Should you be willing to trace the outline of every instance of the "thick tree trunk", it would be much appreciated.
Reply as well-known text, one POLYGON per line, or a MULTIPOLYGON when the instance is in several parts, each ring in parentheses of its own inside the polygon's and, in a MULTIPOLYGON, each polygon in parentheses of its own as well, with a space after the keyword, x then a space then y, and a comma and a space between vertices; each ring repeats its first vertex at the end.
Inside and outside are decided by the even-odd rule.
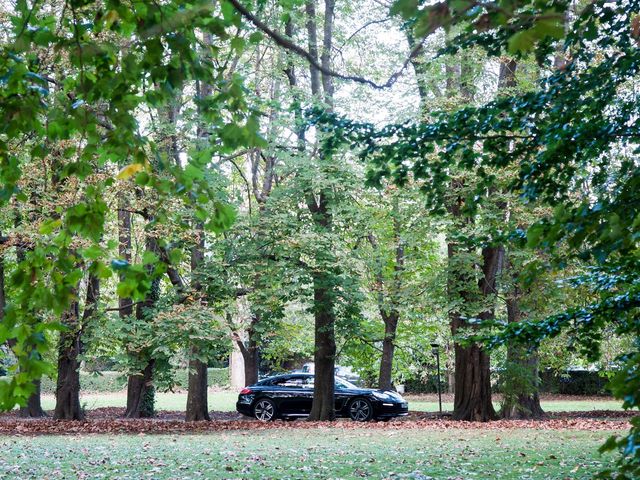
POLYGON ((61 333, 58 362, 58 373, 56 393, 56 405, 54 413, 54 419, 75 420, 81 420, 83 416, 79 398, 80 390, 80 363, 78 359, 83 350, 82 337, 82 332, 90 319, 96 313, 99 299, 100 281, 98 277, 89 273, 84 311, 80 322, 79 315, 79 307, 78 302, 74 302, 65 316, 62 323, 68 326, 71 330, 61 333))
POLYGON ((46 417, 47 415, 43 409, 41 403, 41 382, 39 379, 33 381, 35 389, 33 394, 29 398, 25 407, 20 407, 19 414, 20 418, 35 418, 46 417))
MULTIPOLYGON (((490 360, 489 354, 478 344, 465 346, 455 342, 454 404, 453 419, 469 421, 489 421, 496 418, 496 413, 493 407, 491 393, 490 360)), ((483 250, 483 271, 484 275, 479 284, 481 298, 485 298, 492 294, 495 287, 495 279, 498 269, 501 264, 501 249, 488 248, 483 250)), ((468 328, 468 324, 459 312, 454 311, 450 313, 452 334, 456 335, 461 328, 468 328)), ((486 319, 493 315, 493 308, 481 313, 478 317, 486 319)), ((470 279, 462 272, 461 277, 456 279, 464 284, 470 283, 470 279)), ((454 245, 449 244, 449 257, 450 261, 456 254, 454 245)), ((459 292, 463 298, 472 298, 468 292, 459 292)))
MULTIPOLYGON (((152 386, 153 362, 149 361, 141 373, 129 375, 127 386, 127 404, 125 414, 125 418, 147 418, 153 416, 153 391, 152 386)), ((132 238, 131 233, 132 221, 128 203, 121 194, 119 199, 118 220, 119 252, 120 258, 131 263, 132 238)), ((119 298, 119 317, 124 318, 134 315, 133 301, 128 298, 119 298)), ((142 308, 138 306, 136 310, 138 319, 143 317, 142 308)), ((145 304, 152 306, 149 297, 145 300, 145 304)))
POLYGON ((454 410, 452 418, 456 420, 477 421, 488 421, 496 418, 496 414, 491 401, 490 368, 489 356, 483 349, 476 345, 465 347, 455 344, 455 376, 454 399, 454 410))
POLYGON ((78 357, 81 351, 81 328, 79 320, 79 303, 75 300, 63 316, 62 323, 69 329, 61 333, 60 337, 57 372, 56 403, 54 414, 54 419, 73 420, 83 420, 83 414, 79 399, 80 388, 79 365, 78 357))
MULTIPOLYGON (((538 357, 537 352, 530 352, 525 346, 517 344, 508 344, 507 359, 508 364, 506 377, 503 382, 503 402, 500 414, 503 419, 531 419, 540 418, 544 415, 539 396, 539 384, 538 357)), ((518 285, 517 275, 512 272, 511 276, 514 282, 514 286, 506 301, 508 323, 521 322, 523 317, 520 307, 520 300, 522 293, 518 285)), ((512 266, 509 261, 509 270, 512 266)))
POLYGON ((128 377, 127 392, 127 406, 124 414, 125 418, 150 418, 154 416, 155 392, 153 386, 153 376, 154 360, 149 360, 143 371, 138 374, 133 374, 128 377))
MULTIPOLYGON (((488 353, 478 345, 463 346, 456 342, 454 347, 455 353, 454 396, 454 407, 453 418, 457 420, 478 421, 489 421, 496 418, 496 413, 493 407, 491 395, 490 370, 490 359, 488 353)), ((494 294, 496 276, 502 261, 502 248, 487 247, 483 251, 483 276, 479 285, 481 299, 485 299, 494 294)), ((451 263, 458 253, 455 244, 449 242, 448 249, 450 268, 448 289, 450 298, 460 297, 468 301, 474 295, 464 290, 460 292, 458 286, 471 284, 470 274, 453 267, 451 263)), ((459 311, 450 311, 450 318, 452 335, 456 335, 460 329, 468 328, 468 324, 459 311)), ((492 306, 478 316, 482 319, 489 319, 493 314, 492 306)), ((454 216, 459 215, 458 205, 450 205, 450 211, 454 216)))
POLYGON ((245 385, 251 385, 257 383, 259 376, 259 359, 258 344, 256 338, 254 327, 260 322, 260 316, 254 313, 251 322, 247 331, 247 340, 246 345, 240 338, 236 342, 243 358, 245 385))
MULTIPOLYGON (((207 363, 197 357, 199 350, 198 344, 191 344, 191 358, 189 362, 188 395, 187 394, 186 417, 186 421, 206 421, 210 420, 208 408, 208 378, 207 363)), ((198 270, 202 265, 204 261, 204 249, 205 245, 204 236, 204 227, 200 222, 195 227, 198 235, 198 240, 191 251, 192 288, 200 294, 202 286, 197 278, 198 270)))
MULTIPOLYGON (((503 419, 537 419, 544 416, 544 412, 541 406, 538 389, 538 357, 536 353, 529 353, 527 356, 526 349, 519 347, 510 347, 508 354, 508 361, 513 362, 517 362, 524 375, 531 378, 525 382, 533 382, 534 391, 516 394, 511 396, 505 397, 500 414, 503 419)), ((516 383, 520 384, 522 380, 516 383)))
MULTIPOLYGON (((208 385, 207 364, 196 358, 192 358, 189 362, 189 368, 188 391, 185 421, 206 421, 210 420, 208 408, 208 385)), ((191 355, 194 356, 198 353, 193 347, 191 355)))
MULTIPOLYGON (((127 392, 127 405, 125 413, 125 418, 150 418, 154 416, 155 412, 155 392, 153 382, 153 373, 155 362, 150 356, 150 352, 141 352, 136 354, 144 364, 144 368, 140 371, 130 375, 128 379, 127 392)), ((136 319, 139 321, 146 321, 150 311, 155 305, 159 297, 160 279, 156 278, 152 281, 152 285, 143 303, 136 306, 136 319)), ((145 241, 146 249, 159 255, 160 251, 155 237, 148 235, 145 241)))
MULTIPOLYGON (((456 371, 455 375, 454 406, 453 418, 457 420, 480 421, 488 421, 496 418, 491 396, 490 359, 489 354, 480 345, 463 346, 456 343, 455 350, 456 359, 455 361, 456 371)), ((485 247, 482 252, 483 260, 483 276, 479 283, 481 298, 489 305, 486 310, 479 315, 480 320, 488 320, 494 316, 493 298, 496 290, 496 279, 502 267, 503 257, 503 247, 485 247)), ((452 334, 456 334, 460 328, 468 327, 466 323, 458 313, 454 313, 452 320, 452 334)))
POLYGON ((398 321, 398 316, 395 312, 390 315, 384 317, 385 329, 385 334, 382 345, 382 351, 378 383, 378 388, 384 390, 389 390, 393 389, 392 376, 396 333, 398 321))
MULTIPOLYGON (((453 418, 458 420, 481 421, 488 421, 497 417, 491 399, 490 359, 488 353, 478 345, 464 346, 455 344, 455 364, 454 409, 453 418)), ((495 300, 497 292, 497 279, 502 269, 505 249, 500 245, 483 247, 482 254, 483 261, 482 268, 483 275, 479 282, 480 299, 484 304, 484 310, 478 315, 480 320, 488 320, 494 318, 495 300)), ((469 59, 464 59, 460 66, 460 93, 465 100, 470 100, 473 95, 473 89, 469 59)), ((499 92, 514 85, 516 64, 511 61, 501 64, 498 86, 499 92)), ((459 312, 455 311, 451 313, 451 328, 454 335, 462 328, 468 327, 459 312)), ((454 218, 462 218, 462 200, 458 199, 449 206, 449 211, 454 218)), ((456 283, 461 284, 470 280, 463 274, 449 284, 450 296, 456 283)), ((456 246, 449 243, 449 262, 456 256, 456 246)), ((474 298, 467 292, 462 292, 462 298, 474 298)), ((500 205, 503 210, 507 205, 500 205)))
POLYGON ((251 385, 256 383, 259 378, 259 372, 258 363, 259 359, 257 346, 255 340, 249 339, 248 344, 246 348, 241 348, 241 352, 244 364, 244 369, 245 385, 251 385))
POLYGON ((314 306, 315 328, 315 350, 314 354, 315 372, 314 392, 312 408, 309 417, 310 422, 319 420, 326 421, 335 419, 334 391, 335 385, 335 355, 336 351, 335 336, 335 320, 331 298, 330 284, 331 280, 324 274, 314 274, 314 306))
MULTIPOLYGON (((316 259, 319 266, 318 271, 313 271, 314 309, 314 324, 315 347, 314 352, 315 374, 313 403, 309 417, 309 421, 322 420, 335 420, 334 390, 335 386, 335 325, 333 273, 327 271, 329 262, 324 257, 327 252, 316 252, 316 259)), ((311 192, 307 193, 306 202, 314 223, 320 231, 330 230, 332 220, 326 192, 320 191, 317 195, 311 192)), ((323 47, 321 58, 322 67, 331 68, 331 58, 334 6, 334 0, 325 0, 323 47)), ((319 81, 321 77, 325 103, 331 108, 333 101, 333 79, 330 75, 322 74, 314 66, 310 65, 312 95, 317 99, 322 98, 319 81)), ((315 0, 307 0, 307 30, 309 38, 309 48, 316 60, 318 52, 317 31, 315 13, 315 0)))

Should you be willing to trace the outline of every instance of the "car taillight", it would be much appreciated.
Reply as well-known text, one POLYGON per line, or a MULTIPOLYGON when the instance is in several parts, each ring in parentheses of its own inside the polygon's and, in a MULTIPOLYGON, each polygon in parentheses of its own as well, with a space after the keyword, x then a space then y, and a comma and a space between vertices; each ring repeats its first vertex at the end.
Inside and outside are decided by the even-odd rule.
POLYGON ((250 394, 253 393, 251 389, 245 387, 240 391, 240 395, 250 394))

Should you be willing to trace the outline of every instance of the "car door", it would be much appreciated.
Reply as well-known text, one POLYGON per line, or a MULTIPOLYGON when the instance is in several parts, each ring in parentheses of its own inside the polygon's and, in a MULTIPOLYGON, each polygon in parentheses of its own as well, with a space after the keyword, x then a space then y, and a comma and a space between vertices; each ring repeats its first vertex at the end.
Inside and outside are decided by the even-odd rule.
POLYGON ((281 414, 298 414, 303 413, 303 400, 304 394, 303 385, 304 377, 296 376, 288 376, 275 380, 272 384, 273 395, 276 399, 278 409, 281 414))
POLYGON ((308 414, 310 413, 312 407, 314 392, 314 375, 308 375, 303 379, 301 400, 300 402, 300 406, 303 413, 308 414))
POLYGON ((339 413, 345 406, 352 394, 349 390, 346 385, 341 382, 338 378, 336 378, 335 385, 334 393, 335 405, 335 411, 339 413))

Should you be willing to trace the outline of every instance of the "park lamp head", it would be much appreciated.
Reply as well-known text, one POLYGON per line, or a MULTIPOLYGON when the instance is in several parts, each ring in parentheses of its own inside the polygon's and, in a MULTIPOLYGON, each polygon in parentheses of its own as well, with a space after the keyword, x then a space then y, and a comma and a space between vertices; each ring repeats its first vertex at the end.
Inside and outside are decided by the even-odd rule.
POLYGON ((439 344, 437 343, 431 343, 432 351, 433 354, 437 354, 439 349, 439 344))

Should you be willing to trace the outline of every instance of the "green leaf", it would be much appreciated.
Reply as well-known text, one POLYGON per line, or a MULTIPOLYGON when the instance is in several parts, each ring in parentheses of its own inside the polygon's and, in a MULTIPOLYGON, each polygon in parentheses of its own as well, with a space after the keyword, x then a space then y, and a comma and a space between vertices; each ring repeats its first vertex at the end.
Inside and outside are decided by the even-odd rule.
POLYGON ((530 29, 528 30, 520 31, 511 36, 508 41, 508 52, 512 54, 523 53, 527 52, 533 49, 537 38, 535 32, 530 29))
POLYGON ((249 42, 253 44, 257 44, 261 42, 263 40, 264 36, 261 32, 253 32, 249 37, 249 42))
POLYGON ((46 221, 40 225, 39 229, 39 233, 43 235, 46 235, 51 233, 55 230, 60 227, 62 223, 62 219, 53 219, 46 221))
POLYGON ((391 15, 400 16, 404 19, 408 19, 415 15, 418 10, 418 0, 396 0, 391 7, 390 10, 391 15))

